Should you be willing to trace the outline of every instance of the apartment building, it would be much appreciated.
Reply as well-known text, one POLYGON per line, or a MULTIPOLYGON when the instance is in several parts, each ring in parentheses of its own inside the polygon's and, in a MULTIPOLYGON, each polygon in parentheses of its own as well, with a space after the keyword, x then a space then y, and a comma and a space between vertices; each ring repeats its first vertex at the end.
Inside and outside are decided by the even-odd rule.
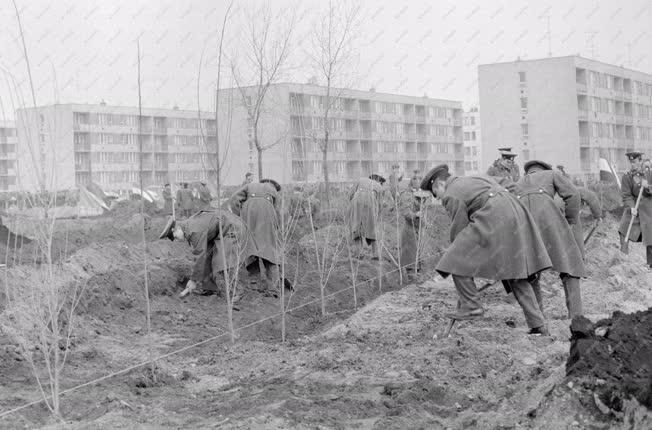
MULTIPOLYGON (((276 177, 283 182, 323 180, 323 156, 321 150, 325 134, 324 109, 330 104, 329 121, 329 144, 328 163, 329 179, 334 182, 350 182, 373 172, 388 175, 396 163, 407 176, 416 168, 423 172, 439 163, 448 163, 452 171, 460 175, 464 174, 464 162, 461 102, 367 91, 332 89, 330 98, 326 98, 326 88, 314 84, 280 83, 270 87, 266 101, 268 115, 261 123, 259 135, 264 140, 261 145, 272 148, 264 154, 264 175, 276 177)), ((220 90, 224 100, 235 97, 236 102, 232 111, 232 140, 251 141, 252 131, 247 121, 246 108, 235 90, 220 90)), ((246 151, 247 145, 239 145, 229 159, 240 172, 255 168, 256 155, 246 151)), ((256 88, 247 88, 245 94, 253 94, 256 88)))
POLYGON ((497 147, 509 146, 519 153, 519 164, 531 159, 542 159, 554 165, 562 163, 570 174, 594 179, 598 173, 598 160, 601 156, 612 162, 620 172, 627 169, 625 153, 632 150, 639 150, 652 157, 652 75, 650 74, 576 56, 568 56, 479 66, 480 108, 482 112, 481 125, 483 136, 483 163, 486 165, 497 156, 497 147))
POLYGON ((464 152, 464 170, 467 175, 474 175, 483 174, 486 170, 482 162, 482 148, 480 126, 480 116, 478 107, 473 107, 463 114, 463 130, 464 152))
POLYGON ((18 137, 19 173, 21 185, 25 190, 44 188, 52 190, 72 189, 93 181, 107 190, 117 191, 128 190, 140 184, 141 144, 142 156, 143 186, 215 179, 215 120, 213 114, 173 109, 144 109, 139 123, 139 108, 111 106, 102 103, 97 105, 83 104, 60 104, 20 110, 16 112, 18 137))
POLYGON ((17 135, 15 123, 11 121, 0 121, 0 193, 14 191, 17 189, 16 173, 16 157, 17 135))

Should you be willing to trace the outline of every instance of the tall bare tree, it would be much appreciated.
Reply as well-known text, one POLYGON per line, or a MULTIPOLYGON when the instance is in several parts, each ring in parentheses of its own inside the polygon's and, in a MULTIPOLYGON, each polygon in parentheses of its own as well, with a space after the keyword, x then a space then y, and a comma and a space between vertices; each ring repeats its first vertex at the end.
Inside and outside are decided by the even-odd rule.
POLYGON ((323 128, 323 139, 317 140, 322 156, 322 165, 324 180, 324 190, 326 202, 330 205, 330 186, 328 166, 328 157, 331 129, 331 114, 333 110, 341 108, 343 87, 346 87, 345 81, 357 58, 355 47, 355 43, 360 22, 361 10, 359 4, 346 2, 345 0, 337 1, 330 0, 323 16, 319 19, 319 23, 312 32, 310 57, 318 79, 326 88, 326 94, 323 100, 322 108, 323 128), (334 85, 340 87, 335 89, 334 85))
POLYGON ((242 98, 242 102, 247 111, 247 117, 252 133, 249 142, 250 154, 255 149, 257 153, 258 163, 258 176, 260 180, 263 175, 263 151, 281 142, 277 141, 266 145, 261 142, 259 130, 261 117, 265 108, 265 101, 271 85, 279 81, 286 70, 291 47, 296 17, 295 8, 284 9, 273 15, 269 4, 245 13, 248 29, 248 33, 245 37, 243 50, 231 58, 231 67, 233 76, 242 98))

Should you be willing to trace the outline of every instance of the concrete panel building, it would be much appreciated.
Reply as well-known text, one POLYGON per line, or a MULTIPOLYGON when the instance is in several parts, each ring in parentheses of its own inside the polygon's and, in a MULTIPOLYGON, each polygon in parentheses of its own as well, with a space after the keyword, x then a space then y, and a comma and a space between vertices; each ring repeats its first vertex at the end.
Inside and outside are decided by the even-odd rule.
POLYGON ((17 189, 16 166, 16 157, 17 135, 15 123, 11 121, 0 121, 0 193, 14 191, 17 189))
POLYGON ((463 114, 463 129, 464 151, 464 167, 466 175, 475 175, 482 174, 487 171, 482 159, 482 147, 480 123, 480 115, 478 107, 473 107, 463 114))
MULTIPOLYGON (((392 165, 397 164, 408 176, 415 168, 424 171, 436 164, 446 162, 456 174, 464 174, 464 162, 461 102, 382 93, 372 91, 333 89, 331 93, 330 130, 328 162, 329 179, 334 182, 348 182, 375 172, 385 175, 390 174, 392 165)), ((259 135, 263 145, 270 148, 264 152, 264 176, 274 177, 284 182, 323 181, 322 165, 323 161, 320 145, 324 138, 324 111, 327 101, 325 87, 311 84, 281 83, 270 86, 265 103, 264 115, 260 122, 259 135)), ((248 120, 246 104, 239 89, 226 89, 219 92, 223 110, 231 104, 231 157, 235 157, 230 164, 231 169, 243 173, 251 169, 256 173, 257 153, 248 149, 253 131, 248 120)), ((256 87, 243 89, 252 98, 256 87)))
POLYGON ((137 107, 121 107, 104 105, 58 104, 36 108, 22 109, 16 111, 18 143, 18 175, 22 190, 36 190, 43 188, 50 190, 72 189, 93 181, 107 190, 117 191, 126 190, 139 184, 140 152, 140 139, 143 147, 143 186, 199 180, 215 180, 215 125, 214 114, 202 112, 199 120, 197 111, 185 111, 173 109, 142 109, 142 123, 139 128, 139 111, 137 107))
POLYGON ((576 56, 550 58, 483 65, 479 66, 479 85, 484 167, 497 157, 497 148, 507 146, 519 154, 517 161, 520 165, 531 159, 542 159, 554 165, 562 164, 571 175, 595 178, 598 172, 598 158, 603 157, 614 163, 619 172, 627 168, 625 152, 638 149, 652 156, 652 75, 637 71, 576 56))

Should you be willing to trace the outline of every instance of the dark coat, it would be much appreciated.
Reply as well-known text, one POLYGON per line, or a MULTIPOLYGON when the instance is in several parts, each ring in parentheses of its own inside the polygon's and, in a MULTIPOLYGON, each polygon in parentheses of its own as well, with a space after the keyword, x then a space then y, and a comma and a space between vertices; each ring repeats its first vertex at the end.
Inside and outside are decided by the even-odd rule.
POLYGON ((349 197, 351 203, 349 213, 350 230, 353 240, 359 239, 376 240, 377 238, 376 225, 380 211, 380 204, 382 192, 382 186, 377 182, 367 178, 361 178, 357 184, 350 190, 349 197))
POLYGON ((172 214, 173 203, 172 192, 170 189, 164 188, 162 192, 162 196, 164 200, 164 206, 163 210, 165 214, 172 214))
POLYGON ((516 197, 490 177, 450 177, 447 182, 447 188, 441 201, 452 220, 450 232, 451 244, 435 268, 443 276, 451 274, 500 280, 523 279, 550 267, 551 262, 540 234, 533 218, 516 197))
POLYGON ((201 185, 198 191, 199 197, 199 199, 198 204, 200 209, 206 209, 210 207, 210 203, 212 199, 212 196, 210 192, 206 186, 202 185, 201 185))
POLYGON ((230 201, 232 211, 243 219, 249 230, 250 236, 247 242, 247 253, 264 259, 273 264, 280 264, 282 260, 279 238, 278 239, 279 218, 277 210, 277 204, 278 194, 274 186, 268 183, 249 183, 235 192, 230 201))
MULTIPOLYGON (((623 175, 621 183, 621 194, 625 209, 622 216, 619 228, 620 235, 625 237, 631 217, 630 209, 635 206, 639 191, 641 187, 641 182, 645 177, 652 185, 652 172, 646 169, 645 171, 635 172, 628 172, 623 175)), ((643 242, 647 246, 652 246, 652 190, 648 189, 644 189, 638 210, 638 215, 635 219, 630 233, 629 240, 636 242, 643 242)))
POLYGON ((182 188, 177 191, 177 202, 179 209, 184 210, 193 210, 194 208, 193 198, 192 191, 188 188, 182 188))
POLYGON ((558 171, 547 170, 526 174, 518 183, 518 197, 522 204, 527 207, 535 221, 543 239, 547 251, 552 263, 552 269, 560 273, 566 273, 575 277, 585 276, 585 269, 583 259, 583 241, 581 227, 579 219, 581 199, 579 192, 571 182, 558 171), (564 203, 564 212, 560 211, 554 200, 556 194, 560 196, 564 203), (573 230, 579 226, 579 242, 573 230))
POLYGON ((491 176, 496 177, 508 178, 514 182, 518 182, 520 178, 520 174, 518 165, 513 162, 508 162, 501 158, 496 160, 495 160, 493 164, 489 167, 487 171, 487 175, 491 176))
POLYGON ((216 279, 219 273, 225 269, 224 262, 226 257, 226 268, 228 269, 247 264, 249 256, 246 252, 245 246, 247 235, 247 229, 242 219, 225 210, 199 212, 187 220, 179 222, 189 244, 193 249, 193 253, 196 257, 190 278, 196 282, 205 282, 216 279), (224 241, 224 247, 220 243, 220 226, 222 230, 222 237, 224 241))

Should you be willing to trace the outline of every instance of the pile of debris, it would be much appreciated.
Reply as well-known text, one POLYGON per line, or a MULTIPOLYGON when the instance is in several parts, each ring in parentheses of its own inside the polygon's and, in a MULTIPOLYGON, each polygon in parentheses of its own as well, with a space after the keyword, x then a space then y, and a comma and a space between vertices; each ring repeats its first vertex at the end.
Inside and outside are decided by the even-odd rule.
POLYGON ((584 317, 575 318, 571 325, 571 342, 570 355, 566 364, 567 375, 581 379, 587 388, 591 388, 594 393, 596 406, 604 413, 618 415, 624 411, 627 402, 634 398, 642 405, 652 410, 652 308, 631 314, 615 312, 611 318, 601 320, 594 324, 584 317))

